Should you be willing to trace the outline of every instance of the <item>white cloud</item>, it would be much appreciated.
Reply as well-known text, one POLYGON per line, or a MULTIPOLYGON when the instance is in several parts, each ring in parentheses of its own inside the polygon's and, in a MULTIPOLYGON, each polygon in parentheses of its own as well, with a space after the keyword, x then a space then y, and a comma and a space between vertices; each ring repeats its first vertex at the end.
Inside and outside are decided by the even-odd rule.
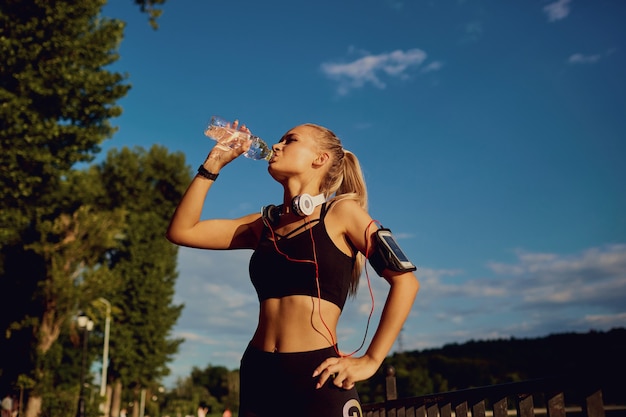
POLYGON ((601 248, 591 248, 580 253, 567 255, 540 253, 517 252, 517 263, 509 264, 491 262, 487 265, 493 272, 501 277, 501 285, 505 286, 511 295, 516 293, 524 309, 531 309, 588 307, 609 312, 622 311, 626 303, 626 245, 616 244, 601 248))
POLYGON ((399 240, 407 239, 411 239, 415 236, 413 233, 399 232, 394 234, 394 237, 399 240))
MULTIPOLYGON (((338 89, 339 94, 345 95, 352 89, 363 87, 368 83, 378 88, 382 89, 386 88, 385 78, 408 79, 411 70, 418 67, 426 60, 427 56, 425 52, 419 49, 411 49, 406 51, 398 50, 377 55, 367 54, 351 62, 344 63, 330 62, 321 64, 321 69, 324 74, 331 79, 338 81, 339 84, 338 89)), ((441 68, 440 64, 435 63, 430 66, 429 70, 437 70, 441 68)))
POLYGON ((570 11, 570 6, 571 0, 558 0, 555 2, 549 4, 543 8, 544 13, 548 16, 548 20, 551 22, 564 19, 569 15, 570 11))
POLYGON ((610 315, 606 314, 602 315, 587 315, 581 320, 581 324, 588 326, 591 328, 607 328, 624 327, 626 324, 626 312, 610 315))
POLYGON ((188 341, 189 341, 204 345, 215 345, 219 342, 217 339, 205 336, 194 332, 183 331, 179 331, 176 333, 176 337, 183 338, 188 341))
POLYGON ((425 66, 421 71, 422 73, 426 73, 431 72, 438 71, 443 67, 443 63, 440 61, 434 61, 425 66))
POLYGON ((185 248, 181 248, 179 252, 179 277, 176 290, 176 303, 184 303, 185 307, 179 322, 180 327, 201 333, 209 329, 232 333, 246 334, 250 329, 250 322, 254 323, 257 313, 257 299, 251 287, 248 277, 248 262, 250 255, 250 251, 208 251, 185 248))
POLYGON ((515 261, 507 263, 499 262, 486 263, 491 276, 485 277, 467 277, 468 273, 462 270, 432 270, 421 268, 417 271, 421 286, 414 310, 418 317, 417 322, 406 325, 417 333, 412 336, 414 344, 406 343, 408 349, 420 349, 473 339, 517 337, 535 337, 567 331, 588 331, 592 329, 606 330, 626 324, 626 245, 615 244, 604 247, 591 248, 578 253, 564 254, 517 251, 515 261))
POLYGON ((572 64, 591 64, 595 63, 601 59, 601 55, 597 54, 591 55, 586 55, 578 53, 572 55, 568 58, 568 62, 572 64))

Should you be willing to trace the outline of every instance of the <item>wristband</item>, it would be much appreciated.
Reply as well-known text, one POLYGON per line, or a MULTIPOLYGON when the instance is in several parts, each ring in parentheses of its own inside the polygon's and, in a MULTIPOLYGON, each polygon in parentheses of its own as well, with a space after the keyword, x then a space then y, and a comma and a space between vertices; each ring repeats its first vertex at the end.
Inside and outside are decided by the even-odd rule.
POLYGON ((215 181, 217 178, 219 174, 212 173, 210 172, 201 164, 198 169, 197 174, 207 179, 215 181))

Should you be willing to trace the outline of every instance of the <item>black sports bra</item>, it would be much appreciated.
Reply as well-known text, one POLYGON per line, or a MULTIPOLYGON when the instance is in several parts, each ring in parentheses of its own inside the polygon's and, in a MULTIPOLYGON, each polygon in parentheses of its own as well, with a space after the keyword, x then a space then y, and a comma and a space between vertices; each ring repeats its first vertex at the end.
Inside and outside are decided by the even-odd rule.
POLYGON ((355 258, 347 255, 337 248, 326 231, 324 220, 329 205, 325 203, 322 207, 320 218, 311 221, 316 223, 308 230, 300 230, 305 224, 284 236, 276 235, 276 242, 272 241, 269 228, 265 226, 262 236, 250 260, 249 267, 250 277, 260 301, 272 298, 280 298, 292 295, 305 295, 317 297, 316 266, 314 262, 313 241, 316 251, 320 297, 336 305, 342 310, 346 300, 350 284, 355 258), (276 251, 275 243, 278 248, 283 254, 276 251))

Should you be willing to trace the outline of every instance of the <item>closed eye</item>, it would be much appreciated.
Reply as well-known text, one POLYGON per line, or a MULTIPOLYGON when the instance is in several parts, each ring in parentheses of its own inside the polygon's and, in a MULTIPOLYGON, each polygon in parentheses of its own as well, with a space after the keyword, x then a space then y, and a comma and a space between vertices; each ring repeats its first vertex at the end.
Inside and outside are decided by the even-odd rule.
POLYGON ((298 140, 292 135, 287 135, 283 137, 282 137, 279 142, 280 143, 288 144, 292 142, 296 142, 298 140))

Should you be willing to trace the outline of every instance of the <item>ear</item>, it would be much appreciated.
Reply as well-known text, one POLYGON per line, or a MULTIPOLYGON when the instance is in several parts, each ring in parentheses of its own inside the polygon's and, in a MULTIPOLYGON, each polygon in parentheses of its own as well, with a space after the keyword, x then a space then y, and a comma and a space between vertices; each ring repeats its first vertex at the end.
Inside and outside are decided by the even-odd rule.
POLYGON ((320 167, 324 165, 330 158, 329 154, 326 152, 321 152, 313 162, 313 165, 317 167, 320 167))

